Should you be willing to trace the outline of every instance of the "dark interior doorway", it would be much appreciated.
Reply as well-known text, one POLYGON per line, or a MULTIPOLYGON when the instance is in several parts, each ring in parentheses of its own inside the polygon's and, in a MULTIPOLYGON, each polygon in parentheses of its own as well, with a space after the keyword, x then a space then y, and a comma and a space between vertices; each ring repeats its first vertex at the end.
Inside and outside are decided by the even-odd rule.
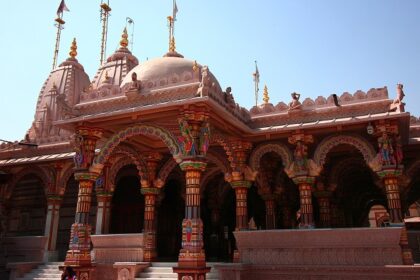
POLYGON ((121 170, 117 176, 117 183, 112 200, 111 218, 110 225, 110 233, 113 234, 134 233, 138 233, 142 232, 144 220, 144 196, 141 194, 140 179, 137 173, 136 166, 130 165, 121 170))
POLYGON ((185 203, 181 196, 183 184, 179 180, 171 179, 165 184, 163 191, 163 198, 158 209, 157 240, 157 254, 160 261, 176 261, 178 258, 180 248, 181 250, 182 232, 182 221, 184 217, 185 207, 185 203))

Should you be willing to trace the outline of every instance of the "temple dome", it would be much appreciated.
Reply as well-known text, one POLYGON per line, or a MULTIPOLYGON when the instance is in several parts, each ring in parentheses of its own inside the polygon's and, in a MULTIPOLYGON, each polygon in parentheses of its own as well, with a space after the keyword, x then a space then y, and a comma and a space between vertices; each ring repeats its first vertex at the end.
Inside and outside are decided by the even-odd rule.
MULTIPOLYGON (((165 56, 163 57, 155 58, 141 63, 132 69, 125 77, 121 84, 121 88, 128 86, 132 81, 132 74, 137 73, 137 80, 141 81, 142 85, 146 88, 164 87, 168 87, 176 85, 188 84, 201 81, 201 72, 204 66, 197 64, 194 60, 186 59, 180 56, 165 56)), ((210 78, 215 85, 220 89, 219 83, 212 73, 210 72, 210 78)))

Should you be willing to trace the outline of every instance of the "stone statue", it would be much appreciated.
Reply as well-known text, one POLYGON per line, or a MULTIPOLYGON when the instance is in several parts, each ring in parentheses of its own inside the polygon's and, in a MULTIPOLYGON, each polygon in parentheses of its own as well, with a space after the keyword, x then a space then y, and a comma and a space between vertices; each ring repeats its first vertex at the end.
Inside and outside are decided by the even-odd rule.
POLYGON ((233 94, 230 92, 232 91, 231 87, 227 87, 224 93, 225 101, 229 106, 230 107, 233 109, 235 109, 236 104, 234 100, 233 94))
POLYGON ((289 111, 292 110, 299 109, 301 108, 301 104, 299 100, 300 98, 300 94, 295 92, 294 92, 291 94, 292 100, 289 104, 289 111))
POLYGON ((402 101, 405 95, 403 89, 403 84, 397 84, 397 96, 390 105, 390 107, 389 111, 392 112, 396 111, 397 112, 404 112, 405 110, 405 103, 403 102, 402 101))
POLYGON ((204 96, 208 96, 208 93, 211 86, 211 82, 210 73, 208 66, 203 66, 201 70, 201 81, 199 87, 197 91, 197 95, 201 97, 204 96))
POLYGON ((129 90, 140 90, 141 88, 141 83, 138 79, 137 81, 137 76, 136 72, 133 72, 131 76, 132 80, 131 84, 130 82, 129 90))
POLYGON ((397 84, 397 97, 393 102, 394 104, 398 104, 402 103, 402 101, 405 95, 403 89, 403 84, 397 84))

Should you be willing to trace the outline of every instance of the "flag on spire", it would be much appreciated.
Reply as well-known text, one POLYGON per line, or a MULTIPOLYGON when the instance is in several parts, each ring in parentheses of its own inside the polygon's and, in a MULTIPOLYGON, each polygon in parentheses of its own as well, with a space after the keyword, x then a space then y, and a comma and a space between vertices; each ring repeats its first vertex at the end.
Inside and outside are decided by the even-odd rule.
POLYGON ((70 11, 66 5, 64 0, 62 0, 57 10, 57 16, 60 17, 60 16, 63 12, 64 11, 70 11))
POLYGON ((177 4, 176 5, 176 0, 174 0, 173 3, 173 18, 174 22, 176 19, 176 15, 178 11, 177 4))

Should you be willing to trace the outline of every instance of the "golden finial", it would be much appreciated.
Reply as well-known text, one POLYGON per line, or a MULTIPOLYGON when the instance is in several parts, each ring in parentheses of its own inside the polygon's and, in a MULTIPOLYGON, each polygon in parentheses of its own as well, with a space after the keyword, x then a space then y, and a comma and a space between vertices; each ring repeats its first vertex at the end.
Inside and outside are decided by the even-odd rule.
POLYGON ((69 53, 70 57, 74 59, 77 55, 77 45, 76 38, 74 38, 72 42, 72 44, 70 48, 70 52, 69 53))
POLYGON ((128 42, 128 37, 127 28, 125 27, 123 31, 122 38, 120 41, 120 45, 122 48, 126 48, 128 46, 129 40, 128 42))
POLYGON ((170 41, 169 52, 175 52, 175 47, 176 49, 175 44, 175 39, 173 36, 170 41))
POLYGON ((266 85, 265 84, 263 94, 263 98, 264 104, 267 104, 269 102, 269 98, 268 89, 266 85))
POLYGON ((192 69, 195 73, 198 69, 198 65, 196 60, 194 60, 194 63, 192 69))

